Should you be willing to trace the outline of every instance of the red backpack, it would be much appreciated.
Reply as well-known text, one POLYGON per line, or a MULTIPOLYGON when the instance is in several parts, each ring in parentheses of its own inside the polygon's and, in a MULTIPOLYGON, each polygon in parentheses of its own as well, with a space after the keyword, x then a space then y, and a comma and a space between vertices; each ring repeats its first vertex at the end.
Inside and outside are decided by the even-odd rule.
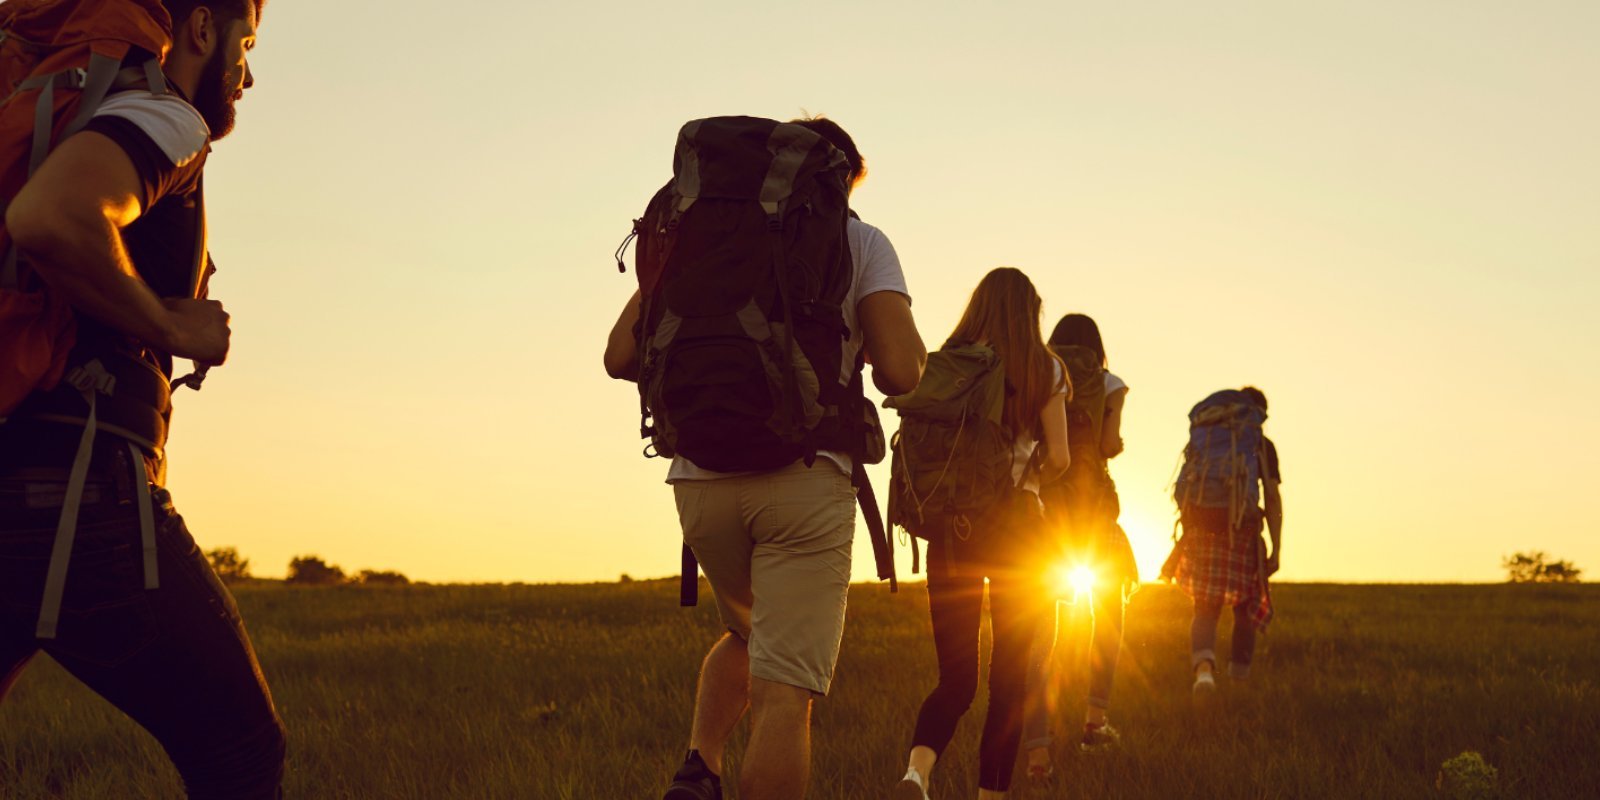
MULTIPOLYGON (((0 210, 9 205, 55 145, 86 125, 110 90, 142 84, 159 93, 166 90, 159 63, 170 47, 170 17, 158 0, 8 0, 0 4, 0 91, 7 95, 0 105, 0 210), (142 66, 124 68, 123 63, 135 49, 152 55, 142 66)), ((20 259, 0 216, 0 354, 0 422, 35 390, 52 388, 60 381, 77 334, 72 313, 66 302, 46 288, 20 259)))

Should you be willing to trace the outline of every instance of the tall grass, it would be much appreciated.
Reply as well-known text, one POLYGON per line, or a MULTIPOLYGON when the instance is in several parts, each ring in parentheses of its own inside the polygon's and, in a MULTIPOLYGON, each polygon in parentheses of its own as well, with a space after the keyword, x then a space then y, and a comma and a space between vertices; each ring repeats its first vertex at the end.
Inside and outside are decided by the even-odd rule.
MULTIPOLYGON (((1204 714, 1191 709, 1188 691, 1188 602, 1170 587, 1148 587, 1133 599, 1111 714, 1125 738, 1118 751, 1090 757, 1058 746, 1054 786, 1032 785, 1019 776, 1013 797, 1026 798, 1183 797, 1252 798, 1439 797, 1433 783, 1441 761, 1476 749, 1498 769, 1505 798, 1600 797, 1600 587, 1292 585, 1277 589, 1278 618, 1261 645, 1249 685, 1225 685, 1221 704, 1204 714)), ((681 611, 672 581, 586 586, 242 587, 236 592, 292 740, 287 789, 290 798, 654 798, 683 751, 698 663, 719 629, 712 605, 681 611)), ((881 585, 854 588, 835 689, 815 710, 814 798, 875 800, 900 773, 917 707, 936 679, 924 591, 916 584, 891 597, 881 585)), ((154 740, 43 657, 32 666, 0 709, 0 796, 8 800, 176 797, 181 787, 154 740)), ((981 695, 934 776, 935 797, 973 797, 981 695)), ((1059 726, 1071 731, 1082 712, 1084 648, 1080 629, 1058 652, 1066 681, 1059 726)))

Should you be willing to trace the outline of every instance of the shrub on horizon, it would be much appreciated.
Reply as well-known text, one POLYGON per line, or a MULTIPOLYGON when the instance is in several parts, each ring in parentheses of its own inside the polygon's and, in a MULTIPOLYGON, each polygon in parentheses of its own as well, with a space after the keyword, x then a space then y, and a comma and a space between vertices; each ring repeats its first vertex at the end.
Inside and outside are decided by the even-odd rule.
POLYGON ((364 569, 357 575, 357 581, 364 585, 409 585, 411 582, 408 577, 397 571, 388 570, 380 571, 369 569, 364 569))
POLYGON ((1502 559, 1502 566, 1507 571, 1509 583, 1579 583, 1582 570, 1566 560, 1555 561, 1542 551, 1525 552, 1519 552, 1502 559))
POLYGON ((328 564, 317 555, 296 556, 290 562, 285 583, 301 585, 335 585, 346 582, 345 572, 340 567, 328 564))
POLYGON ((216 548, 205 553, 208 560, 217 576, 226 584, 233 584, 251 579, 250 562, 248 558, 242 557, 236 548, 230 546, 216 548))

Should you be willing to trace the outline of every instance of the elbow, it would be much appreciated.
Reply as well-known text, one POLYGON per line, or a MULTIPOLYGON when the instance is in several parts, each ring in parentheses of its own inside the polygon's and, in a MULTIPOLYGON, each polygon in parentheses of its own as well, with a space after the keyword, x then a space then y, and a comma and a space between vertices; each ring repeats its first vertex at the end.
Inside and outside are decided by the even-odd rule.
POLYGON ((904 363, 895 365, 884 364, 874 366, 874 382, 886 396, 897 396, 913 392, 919 384, 923 373, 923 364, 908 360, 904 363))
POLYGON ((620 380, 635 380, 635 370, 631 360, 620 357, 608 351, 604 358, 604 368, 609 377, 620 380))
POLYGON ((60 260, 50 256, 60 251, 67 237, 62 228, 65 221, 62 215, 46 213, 36 202, 31 202, 25 191, 5 212, 6 230, 19 253, 30 256, 30 266, 41 273, 45 273, 60 260))

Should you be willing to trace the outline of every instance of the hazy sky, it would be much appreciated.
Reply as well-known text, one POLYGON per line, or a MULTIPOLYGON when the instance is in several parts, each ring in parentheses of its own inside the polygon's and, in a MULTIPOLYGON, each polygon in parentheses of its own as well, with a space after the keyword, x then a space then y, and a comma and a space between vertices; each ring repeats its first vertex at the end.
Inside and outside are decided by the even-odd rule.
MULTIPOLYGON (((635 389, 603 376, 603 337, 633 285, 609 256, 670 169, 676 129, 689 118, 826 112, 853 133, 872 171, 854 203, 899 249, 925 339, 943 341, 979 276, 999 264, 1028 271, 1046 299, 1046 325, 1074 310, 1100 321, 1113 369, 1132 386, 1124 423, 1128 452, 1114 462, 1127 528, 1148 578, 1167 551, 1173 513, 1168 494, 1191 404, 1213 389, 1253 382, 1267 390, 1286 480, 1285 579, 1356 581, 1498 580, 1502 554, 1540 547, 1600 574, 1600 526, 1592 506, 1600 442, 1600 324, 1592 307, 1600 300, 1600 5, 1589 2, 1229 3, 706 3, 564 4, 491 1, 452 9, 348 0, 341 3, 269 3, 237 132, 216 147, 207 180, 217 274, 212 291, 235 316, 235 353, 198 394, 180 393, 170 454, 172 491, 202 546, 237 545, 262 574, 281 574, 292 554, 316 553, 347 568, 397 569, 422 580, 579 581, 673 574, 680 540, 664 463, 641 458, 635 389)), ((863 531, 855 574, 872 574, 863 531)))

